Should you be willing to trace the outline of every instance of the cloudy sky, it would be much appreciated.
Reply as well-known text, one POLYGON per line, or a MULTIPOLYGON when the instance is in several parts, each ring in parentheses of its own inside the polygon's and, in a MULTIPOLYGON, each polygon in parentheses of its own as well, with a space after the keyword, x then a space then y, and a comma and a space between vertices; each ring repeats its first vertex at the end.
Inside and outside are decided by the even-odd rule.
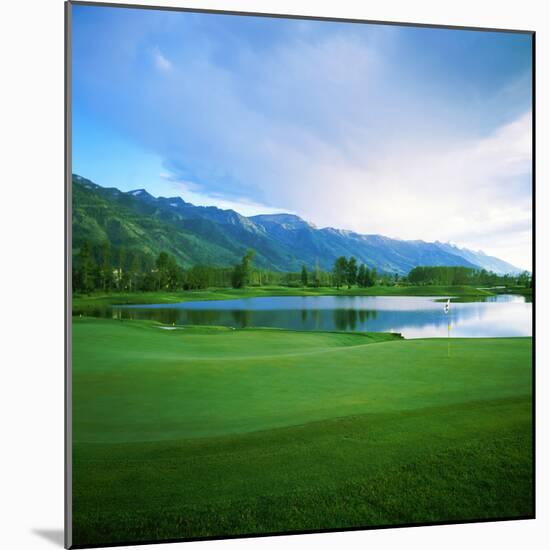
POLYGON ((493 254, 524 268, 531 269, 531 37, 523 34, 465 31, 144 10, 75 5, 73 9, 73 171, 102 185, 128 190, 144 187, 154 195, 177 196, 192 203, 232 208, 246 215, 273 212, 293 212, 316 224, 399 238, 448 241, 493 254))

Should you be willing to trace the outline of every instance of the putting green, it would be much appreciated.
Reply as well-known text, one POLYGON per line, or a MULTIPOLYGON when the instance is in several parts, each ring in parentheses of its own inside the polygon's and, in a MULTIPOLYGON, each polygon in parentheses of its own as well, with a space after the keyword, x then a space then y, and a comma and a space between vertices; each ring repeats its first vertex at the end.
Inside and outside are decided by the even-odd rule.
POLYGON ((530 394, 530 339, 456 339, 449 342, 439 339, 405 341, 382 333, 360 334, 195 328, 167 331, 152 323, 120 322, 96 319, 74 321, 73 365, 74 441, 117 442, 207 437, 275 428, 355 414, 387 412, 530 394))
POLYGON ((163 331, 155 323, 82 318, 73 321, 74 544, 199 537, 475 519, 532 516, 531 425, 531 338, 457 339, 448 344, 445 339, 403 340, 389 334, 318 333, 275 330, 190 327, 163 331))

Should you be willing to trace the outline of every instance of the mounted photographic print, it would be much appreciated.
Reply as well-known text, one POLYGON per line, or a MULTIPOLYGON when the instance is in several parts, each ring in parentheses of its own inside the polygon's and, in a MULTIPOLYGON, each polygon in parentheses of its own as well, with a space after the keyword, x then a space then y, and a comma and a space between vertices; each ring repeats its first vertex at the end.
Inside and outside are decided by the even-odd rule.
POLYGON ((533 32, 527 32, 72 2, 67 4, 67 383, 66 546, 81 547, 534 518, 533 363, 533 32))

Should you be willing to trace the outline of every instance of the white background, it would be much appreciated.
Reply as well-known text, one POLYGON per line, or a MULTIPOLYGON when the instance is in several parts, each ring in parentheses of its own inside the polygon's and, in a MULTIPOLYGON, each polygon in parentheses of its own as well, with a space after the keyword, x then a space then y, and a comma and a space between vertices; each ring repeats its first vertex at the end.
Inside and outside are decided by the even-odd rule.
MULTIPOLYGON (((1 444, 0 459, 0 547, 29 550, 61 547, 63 520, 63 223, 63 111, 64 107, 63 68, 64 31, 62 0, 13 0, 2 3, 0 14, 0 120, 1 142, 0 182, 1 294, 0 369, 1 444)), ((549 155, 550 41, 550 20, 542 1, 464 0, 450 2, 423 0, 330 0, 213 0, 209 1, 147 0, 152 4, 429 23, 527 29, 537 31, 537 217, 537 277, 543 284, 549 280, 547 248, 549 195, 549 155)), ((480 524, 192 543, 186 543, 185 549, 296 549, 346 547, 448 549, 495 547, 515 549, 522 547, 541 548, 543 535, 550 538, 550 512, 548 439, 549 385, 545 369, 550 366, 547 334, 548 286, 537 285, 537 353, 538 435, 537 520, 480 524)), ((159 545, 155 548, 184 548, 176 545, 159 545)))

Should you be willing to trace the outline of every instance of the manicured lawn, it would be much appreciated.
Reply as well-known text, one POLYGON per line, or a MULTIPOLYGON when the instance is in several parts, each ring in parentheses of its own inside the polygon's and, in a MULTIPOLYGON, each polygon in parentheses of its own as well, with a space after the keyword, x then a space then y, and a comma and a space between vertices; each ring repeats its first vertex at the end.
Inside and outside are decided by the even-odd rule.
POLYGON ((320 333, 254 329, 238 330, 193 327, 164 331, 155 323, 74 318, 73 329, 74 543, 79 545, 172 538, 185 538, 503 517, 532 516, 531 451, 531 338, 456 339, 448 346, 446 339, 402 340, 387 334, 320 333))

